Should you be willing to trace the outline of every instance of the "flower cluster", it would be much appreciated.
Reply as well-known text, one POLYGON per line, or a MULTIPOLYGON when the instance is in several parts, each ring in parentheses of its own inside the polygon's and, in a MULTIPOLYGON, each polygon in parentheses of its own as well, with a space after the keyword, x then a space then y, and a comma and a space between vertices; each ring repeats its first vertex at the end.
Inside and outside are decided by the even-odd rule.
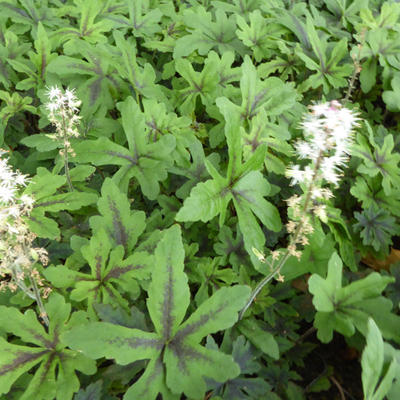
POLYGON ((48 295, 49 289, 45 288, 42 280, 37 270, 34 266, 35 260, 39 260, 43 265, 47 265, 48 259, 46 250, 42 248, 34 248, 32 244, 35 236, 29 229, 25 221, 25 217, 29 215, 34 203, 33 198, 27 195, 19 195, 20 189, 26 185, 28 181, 27 177, 18 171, 13 171, 9 164, 7 159, 3 157, 6 152, 0 149, 0 276, 1 280, 0 285, 0 290, 9 289, 14 292, 18 287, 24 291, 28 296, 36 300, 41 305, 40 292, 44 298, 48 295))
POLYGON ((354 112, 344 107, 337 101, 332 101, 327 103, 318 104, 311 106, 311 112, 305 118, 301 125, 304 131, 304 136, 305 140, 298 141, 295 146, 297 155, 301 159, 307 159, 311 162, 302 169, 298 164, 288 169, 286 175, 292 179, 291 184, 302 183, 309 184, 314 180, 312 198, 322 197, 326 194, 326 190, 321 192, 322 180, 337 186, 340 176, 340 168, 344 166, 348 159, 350 145, 352 142, 354 128, 358 125, 357 121, 359 120, 354 112))
POLYGON ((358 118, 356 113, 344 107, 337 100, 311 106, 311 112, 306 116, 301 125, 304 131, 304 140, 299 140, 295 145, 297 156, 302 160, 309 160, 305 167, 294 165, 287 170, 286 175, 292 179, 291 184, 301 183, 306 187, 302 196, 295 195, 287 200, 288 204, 292 211, 292 218, 287 225, 287 230, 291 237, 291 241, 288 247, 289 254, 300 258, 301 254, 296 245, 308 245, 308 235, 313 232, 313 227, 310 221, 310 212, 326 223, 327 218, 325 201, 334 196, 331 191, 324 185, 331 184, 337 186, 341 176, 341 170, 348 160, 353 136, 354 128, 358 126, 358 118))
POLYGON ((76 127, 80 119, 78 115, 79 109, 81 102, 76 98, 74 90, 69 89, 67 88, 64 93, 58 86, 49 87, 47 94, 50 101, 46 105, 49 121, 56 127, 55 139, 62 141, 66 150, 71 153, 73 153, 69 140, 72 137, 78 137, 79 133, 76 127))

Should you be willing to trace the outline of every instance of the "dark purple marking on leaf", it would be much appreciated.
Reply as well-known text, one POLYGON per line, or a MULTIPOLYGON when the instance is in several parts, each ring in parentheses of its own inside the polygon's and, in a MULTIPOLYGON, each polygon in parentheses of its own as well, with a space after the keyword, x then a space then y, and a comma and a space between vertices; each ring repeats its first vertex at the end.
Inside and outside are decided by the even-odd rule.
POLYGON ((235 199, 238 203, 242 203, 242 201, 243 199, 247 201, 248 203, 253 204, 254 202, 254 197, 249 196, 246 194, 250 191, 248 190, 232 190, 232 194, 235 199))
POLYGON ((90 94, 89 98, 90 102, 90 105, 93 106, 98 98, 100 94, 101 90, 101 83, 103 79, 103 77, 100 77, 97 79, 89 85, 89 90, 90 94))
POLYGON ((49 353, 49 350, 45 350, 38 353, 33 354, 29 352, 18 352, 19 356, 10 363, 5 365, 0 368, 0 376, 2 376, 13 370, 18 368, 23 365, 37 359, 39 359, 43 356, 49 353))
POLYGON ((121 267, 115 267, 105 276, 104 281, 111 279, 117 279, 122 275, 128 272, 135 270, 143 269, 145 267, 141 265, 127 265, 129 266, 121 267))
MULTIPOLYGON (((7 72, 5 61, 4 63, 1 59, 0 62, 0 73, 5 77, 7 81, 9 80, 9 76, 8 71, 7 72)), ((11 58, 10 56, 9 58, 11 58)))
POLYGON ((113 87, 119 88, 119 84, 117 80, 114 77, 110 75, 106 75, 106 78, 115 86, 113 87))
POLYGON ((72 69, 77 68, 75 69, 80 69, 84 71, 86 71, 90 74, 94 74, 92 73, 95 72, 95 69, 86 65, 84 65, 76 63, 70 63, 65 65, 67 66, 65 67, 72 69))
POLYGON ((255 112, 256 109, 266 94, 267 94, 268 90, 266 88, 264 89, 254 96, 252 103, 247 105, 247 108, 245 117, 251 119, 256 115, 255 112))
POLYGON ((70 28, 66 29, 57 31, 57 34, 61 36, 68 35, 68 34, 72 34, 78 36, 80 36, 80 32, 79 31, 74 29, 75 28, 70 28))
POLYGON ((42 343, 44 347, 49 348, 47 349, 52 348, 53 343, 47 339, 43 336, 39 334, 34 330, 29 328, 25 328, 25 330, 33 336, 38 342, 42 343))
POLYGON ((27 19, 30 19, 30 16, 23 10, 17 7, 13 6, 10 3, 2 2, 0 3, 0 7, 3 7, 8 8, 13 11, 19 14, 27 19))
POLYGON ((312 47, 307 34, 303 26, 297 18, 296 16, 291 13, 289 13, 289 15, 295 25, 302 37, 306 45, 308 51, 312 49, 312 47))
POLYGON ((55 358, 56 354, 55 352, 52 352, 49 356, 46 362, 42 371, 43 372, 40 377, 39 380, 39 387, 44 383, 45 383, 48 374, 50 370, 50 368, 55 358))
MULTIPOLYGON (((36 12, 36 8, 35 8, 32 3, 32 7, 30 7, 30 4, 26 2, 25 3, 25 8, 29 11, 31 16, 33 20, 37 23, 39 22, 41 18, 40 17, 36 12)), ((44 17, 43 19, 45 19, 44 17)))
POLYGON ((173 276, 173 269, 171 261, 171 257, 169 254, 166 261, 167 265, 167 279, 164 286, 163 291, 164 297, 163 295, 162 314, 163 340, 166 342, 170 339, 172 330, 173 321, 174 319, 172 315, 173 306, 174 298, 173 285, 174 281, 173 276))
POLYGON ((225 84, 225 83, 229 83, 231 81, 238 79, 240 76, 241 75, 237 73, 235 74, 226 75, 220 74, 220 79, 219 83, 222 87, 226 88, 227 87, 225 84))
POLYGON ((218 314, 222 312, 226 308, 230 306, 229 301, 225 301, 220 307, 213 311, 208 314, 204 314, 200 316, 199 320, 187 325, 182 329, 179 330, 174 337, 173 341, 177 343, 183 343, 184 339, 189 335, 193 333, 200 327, 204 325, 216 317, 218 318, 218 314))
POLYGON ((136 75, 135 73, 134 84, 137 89, 141 89, 145 88, 145 85, 144 85, 137 80, 136 75))
POLYGON ((97 55, 92 53, 88 53, 87 56, 88 60, 90 60, 95 67, 94 69, 93 69, 96 74, 102 77, 105 75, 101 66, 100 59, 97 55))
POLYGON ((125 228, 122 219, 120 211, 117 207, 111 196, 107 196, 107 201, 110 209, 113 215, 112 221, 114 230, 113 231, 113 235, 115 240, 118 245, 122 245, 127 252, 127 247, 129 236, 129 234, 125 228))
POLYGON ((46 227, 46 224, 42 222, 44 221, 39 221, 38 219, 31 215, 29 217, 29 221, 30 219, 33 223, 34 222, 43 227, 46 227))
POLYGON ((86 16, 86 18, 82 21, 80 31, 81 31, 81 35, 82 37, 86 36, 87 30, 88 21, 90 14, 91 13, 87 13, 86 16))
POLYGON ((40 76, 42 80, 44 79, 46 67, 47 65, 47 60, 45 51, 42 48, 41 61, 41 71, 40 76))
POLYGON ((168 347, 174 354, 178 360, 178 364, 179 372, 185 375, 188 375, 188 371, 187 362, 190 360, 211 362, 211 360, 193 347, 179 341, 177 343, 174 338, 168 345, 168 347))
MULTIPOLYGON (((103 283, 102 286, 101 284, 103 290, 107 292, 110 297, 110 298, 114 299, 118 301, 114 293, 108 285, 103 283)), ((103 291, 100 291, 101 296, 103 301, 104 301, 104 296, 103 291)), ((95 295, 95 299, 97 299, 98 290, 95 295)))
POLYGON ((102 256, 98 255, 95 256, 96 264, 95 268, 96 278, 99 281, 103 280, 102 279, 101 272, 102 260, 102 256))
POLYGON ((115 151, 106 151, 105 153, 108 155, 118 157, 116 158, 120 158, 128 160, 132 165, 136 166, 138 162, 138 156, 133 157, 119 153, 115 151))
POLYGON ((130 26, 130 22, 125 18, 121 16, 122 17, 118 16, 111 15, 107 15, 103 17, 105 18, 104 19, 112 20, 110 21, 116 22, 122 25, 130 26))
MULTIPOLYGON (((138 393, 137 399, 144 399, 149 398, 152 393, 150 389, 154 383, 158 376, 163 375, 164 371, 163 365, 159 357, 155 362, 153 372, 148 376, 147 376, 142 387, 144 388, 142 392, 138 393)), ((142 377, 138 379, 143 379, 142 377)))
POLYGON ((58 200, 56 201, 51 201, 39 203, 34 204, 33 208, 44 207, 46 207, 57 204, 62 204, 67 202, 64 200, 58 200))
POLYGON ((134 337, 128 338, 114 337, 116 338, 106 340, 109 344, 113 345, 117 345, 119 347, 126 346, 130 348, 148 347, 158 349, 156 350, 161 350, 164 344, 163 340, 158 339, 136 338, 134 337))

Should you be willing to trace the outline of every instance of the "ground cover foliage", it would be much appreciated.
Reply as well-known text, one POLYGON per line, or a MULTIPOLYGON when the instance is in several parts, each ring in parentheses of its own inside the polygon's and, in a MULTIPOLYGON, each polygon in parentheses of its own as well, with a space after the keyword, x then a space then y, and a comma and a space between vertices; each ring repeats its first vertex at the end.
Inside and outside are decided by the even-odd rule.
POLYGON ((399 136, 400 86, 400 5, 397 1, 369 0, 290 1, 286 0, 179 1, 163 0, 4 0, 0 2, 0 140, 1 154, 0 221, 0 397, 8 400, 223 399, 394 399, 400 398, 400 264, 398 260, 400 202, 399 136), (323 103, 335 110, 345 107, 358 117, 349 162, 331 177, 331 182, 341 175, 337 185, 326 183, 323 201, 310 196, 307 236, 291 250, 293 221, 300 221, 295 202, 308 192, 293 166, 305 166, 296 153, 296 143, 307 136, 300 126, 311 105, 323 103))

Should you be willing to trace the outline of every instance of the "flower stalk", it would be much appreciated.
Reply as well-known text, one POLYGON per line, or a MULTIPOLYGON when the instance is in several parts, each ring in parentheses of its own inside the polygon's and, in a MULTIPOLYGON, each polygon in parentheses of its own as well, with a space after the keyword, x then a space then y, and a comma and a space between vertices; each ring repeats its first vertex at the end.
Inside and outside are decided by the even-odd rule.
POLYGON ((239 320, 241 319, 265 285, 277 276, 277 280, 283 281, 284 277, 280 273, 289 257, 294 256, 300 260, 302 253, 298 246, 306 246, 308 242, 308 237, 314 230, 311 221, 311 215, 315 216, 327 223, 326 207, 324 203, 333 196, 332 191, 325 185, 330 184, 337 186, 341 175, 340 170, 348 161, 354 128, 358 126, 359 119, 355 113, 344 107, 337 101, 333 101, 326 103, 313 105, 310 112, 304 119, 301 125, 304 131, 304 140, 298 141, 295 146, 297 154, 300 160, 309 160, 306 166, 295 165, 288 168, 285 175, 292 179, 291 186, 299 183, 305 188, 301 196, 295 195, 287 200, 289 206, 292 210, 293 218, 285 225, 290 236, 288 245, 285 250, 272 251, 272 262, 267 261, 263 253, 254 248, 253 251, 260 261, 269 264, 271 272, 257 284, 244 308, 240 311, 239 320))

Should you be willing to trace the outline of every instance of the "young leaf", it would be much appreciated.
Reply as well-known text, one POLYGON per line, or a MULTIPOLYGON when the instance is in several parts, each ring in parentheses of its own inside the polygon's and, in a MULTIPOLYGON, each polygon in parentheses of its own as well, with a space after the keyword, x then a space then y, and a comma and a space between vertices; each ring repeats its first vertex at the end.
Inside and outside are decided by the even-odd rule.
POLYGON ((172 399, 183 392, 186 396, 195 398, 202 397, 206 391, 205 377, 212 377, 215 381, 223 382, 237 376, 240 370, 231 357, 220 352, 202 347, 199 343, 204 336, 232 326, 237 320, 238 312, 245 303, 249 295, 250 289, 244 286, 227 287, 219 290, 207 300, 182 324, 189 302, 189 289, 183 267, 184 253, 180 228, 176 225, 166 231, 155 252, 156 263, 152 277, 147 305, 156 333, 145 332, 137 329, 132 329, 103 322, 91 323, 85 326, 77 327, 64 335, 63 340, 73 348, 78 349, 93 358, 107 357, 115 359, 117 363, 124 365, 140 359, 151 359, 142 375, 125 394, 124 400, 143 398, 150 400, 155 399, 158 393, 162 393, 163 398, 172 399))
POLYGON ((211 49, 217 47, 219 53, 222 54, 228 51, 232 51, 241 55, 245 53, 245 48, 236 36, 236 24, 234 15, 227 17, 224 11, 219 9, 215 13, 215 23, 213 16, 210 12, 206 11, 204 7, 199 6, 194 10, 190 9, 184 10, 184 21, 190 33, 177 40, 173 55, 174 59, 178 59, 190 55, 193 51, 197 50, 200 55, 208 54, 211 49))
POLYGON ((384 345, 381 333, 374 320, 371 317, 368 321, 368 328, 366 338, 367 344, 363 352, 361 360, 362 372, 362 381, 365 400, 383 400, 390 389, 398 368, 396 359, 392 359, 389 367, 378 386, 379 379, 383 372, 384 356, 384 345))
POLYGON ((311 18, 307 18, 307 32, 315 57, 317 61, 311 58, 307 55, 299 48, 298 56, 305 62, 307 68, 316 72, 303 82, 299 91, 304 91, 311 87, 315 89, 322 85, 325 95, 333 88, 339 88, 348 86, 347 79, 353 71, 354 67, 352 63, 346 63, 341 65, 342 60, 348 55, 347 40, 345 37, 335 44, 328 59, 327 53, 328 45, 325 39, 320 39, 315 28, 315 22, 311 18))
POLYGON ((392 303, 380 295, 389 282, 393 282, 393 278, 382 276, 375 272, 362 279, 351 283, 345 287, 342 287, 342 261, 335 252, 329 261, 327 279, 314 273, 309 280, 309 289, 313 296, 313 303, 317 311, 314 324, 318 331, 318 338, 323 342, 329 342, 333 336, 334 329, 346 336, 354 335, 356 327, 361 333, 366 334, 368 317, 372 315, 377 322, 384 336, 399 341, 398 328, 394 327, 400 327, 400 321, 399 317, 391 313, 392 303))
POLYGON ((118 68, 120 75, 129 82, 137 93, 149 99, 156 99, 162 102, 167 102, 166 98, 159 85, 155 84, 156 74, 151 64, 146 62, 143 67, 139 66, 136 57, 137 50, 135 44, 125 39, 121 31, 114 31, 113 33, 118 50, 121 52, 121 57, 117 57, 118 68))
POLYGON ((96 230, 88 245, 81 249, 83 257, 87 260, 90 267, 90 273, 79 272, 71 270, 65 266, 55 267, 49 267, 44 271, 44 275, 57 287, 74 287, 71 293, 71 299, 78 301, 88 300, 88 310, 93 316, 93 304, 97 302, 107 304, 117 303, 122 306, 127 308, 128 304, 127 299, 122 296, 120 292, 130 292, 133 296, 137 297, 139 293, 139 289, 137 279, 144 279, 148 274, 152 258, 147 253, 141 252, 135 252, 124 259, 124 249, 121 245, 111 249, 112 244, 107 235, 103 229, 96 230))
POLYGON ((142 234, 145 228, 145 213, 142 211, 131 211, 130 204, 126 195, 121 192, 118 187, 110 178, 106 178, 103 184, 101 191, 102 196, 98 200, 98 206, 101 216, 94 216, 89 219, 91 229, 95 232, 104 227, 113 246, 123 245, 126 254, 130 254, 137 242, 138 237, 142 234))
POLYGON ((206 106, 212 103, 215 99, 218 82, 215 78, 217 71, 214 63, 207 63, 201 72, 196 72, 188 59, 179 59, 175 61, 176 71, 185 79, 189 86, 180 90, 179 98, 184 100, 180 107, 181 112, 186 115, 191 115, 195 109, 197 96, 200 96, 202 103, 206 106))

